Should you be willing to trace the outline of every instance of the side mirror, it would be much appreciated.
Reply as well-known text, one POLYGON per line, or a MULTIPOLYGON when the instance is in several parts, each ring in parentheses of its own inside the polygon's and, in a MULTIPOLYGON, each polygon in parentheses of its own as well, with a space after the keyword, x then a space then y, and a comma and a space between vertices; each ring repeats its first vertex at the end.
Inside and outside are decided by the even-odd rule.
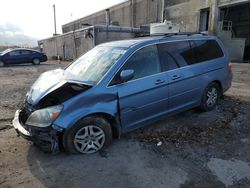
POLYGON ((121 71, 120 76, 120 78, 122 82, 126 82, 130 80, 134 77, 134 70, 130 69, 126 70, 121 71))

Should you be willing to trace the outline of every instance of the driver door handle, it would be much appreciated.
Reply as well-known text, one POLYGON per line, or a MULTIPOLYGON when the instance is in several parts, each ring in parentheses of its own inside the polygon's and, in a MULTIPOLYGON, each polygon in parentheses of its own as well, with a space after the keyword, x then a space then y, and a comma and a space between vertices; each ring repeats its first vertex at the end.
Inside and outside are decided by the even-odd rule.
POLYGON ((165 80, 157 79, 155 83, 155 85, 159 85, 165 82, 165 80))
POLYGON ((172 80, 176 80, 181 78, 181 76, 179 75, 173 75, 172 78, 172 80))

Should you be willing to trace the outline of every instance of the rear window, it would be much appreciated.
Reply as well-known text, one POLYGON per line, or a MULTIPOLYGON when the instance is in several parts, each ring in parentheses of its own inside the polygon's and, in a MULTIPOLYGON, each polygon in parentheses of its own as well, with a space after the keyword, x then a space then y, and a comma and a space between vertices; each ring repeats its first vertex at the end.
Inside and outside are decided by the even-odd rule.
POLYGON ((171 42, 160 44, 158 46, 159 51, 161 59, 162 62, 165 70, 169 70, 174 69, 179 67, 177 66, 183 66, 190 65, 207 61, 222 57, 224 56, 223 51, 215 40, 196 40, 192 41, 183 41, 171 42))
POLYGON ((206 61, 218 58, 225 56, 224 55, 220 47, 216 41, 214 40, 197 40, 193 41, 194 45, 192 45, 193 47, 195 57, 194 62, 193 62, 190 64, 199 63, 205 61, 206 61))

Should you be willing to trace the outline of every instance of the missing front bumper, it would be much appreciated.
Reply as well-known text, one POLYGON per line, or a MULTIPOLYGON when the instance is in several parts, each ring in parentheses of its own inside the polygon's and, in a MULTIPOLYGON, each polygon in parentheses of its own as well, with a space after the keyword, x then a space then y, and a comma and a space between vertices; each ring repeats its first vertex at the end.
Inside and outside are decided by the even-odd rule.
POLYGON ((20 110, 17 110, 15 114, 14 118, 12 122, 13 126, 14 127, 16 131, 18 136, 21 136, 27 140, 31 141, 43 151, 47 153, 55 153, 59 152, 59 142, 58 140, 60 132, 52 128, 53 126, 48 127, 50 128, 37 128, 29 126, 28 128, 25 128, 19 120, 20 110))

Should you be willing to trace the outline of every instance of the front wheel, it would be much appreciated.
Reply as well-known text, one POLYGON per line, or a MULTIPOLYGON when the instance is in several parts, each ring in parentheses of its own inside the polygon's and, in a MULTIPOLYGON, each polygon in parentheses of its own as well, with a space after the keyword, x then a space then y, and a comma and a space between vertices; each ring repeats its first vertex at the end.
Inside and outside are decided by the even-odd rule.
POLYGON ((97 117, 93 116, 94 117, 88 117, 81 120, 77 123, 71 128, 67 131, 65 133, 63 140, 66 151, 73 153, 89 154, 97 152, 101 150, 112 142, 112 133, 110 123, 105 119, 101 117, 97 117))
POLYGON ((206 88, 203 94, 203 95, 200 107, 203 111, 210 111, 215 108, 216 105, 218 101, 220 95, 220 91, 219 87, 217 83, 212 82, 212 83, 209 84, 206 88))

